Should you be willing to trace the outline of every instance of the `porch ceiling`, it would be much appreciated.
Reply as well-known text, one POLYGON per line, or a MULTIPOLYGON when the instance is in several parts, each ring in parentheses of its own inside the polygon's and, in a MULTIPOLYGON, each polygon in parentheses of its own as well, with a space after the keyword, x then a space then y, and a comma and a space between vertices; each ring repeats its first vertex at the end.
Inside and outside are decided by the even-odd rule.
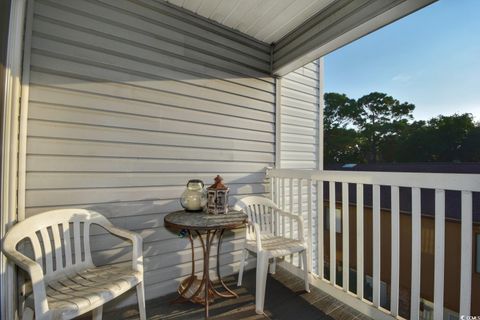
POLYGON ((276 42, 299 26, 308 19, 328 6, 333 0, 192 0, 166 0, 166 1, 209 19, 213 20, 223 25, 239 31, 265 43, 271 43, 276 42))
POLYGON ((438 0, 261 0, 162 0, 173 5, 239 32, 266 44, 272 44, 271 73, 276 76, 282 76, 308 63, 325 55, 334 50, 438 0))

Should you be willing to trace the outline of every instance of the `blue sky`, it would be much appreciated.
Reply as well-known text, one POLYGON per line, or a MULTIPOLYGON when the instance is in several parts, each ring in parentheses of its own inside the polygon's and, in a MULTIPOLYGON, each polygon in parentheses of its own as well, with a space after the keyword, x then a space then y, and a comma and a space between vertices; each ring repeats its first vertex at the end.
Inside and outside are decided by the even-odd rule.
POLYGON ((427 119, 441 114, 446 115, 469 112, 473 114, 476 120, 480 122, 480 0, 441 0, 433 4, 331 53, 325 57, 325 92, 342 92, 355 99, 374 91, 385 92, 402 101, 407 101, 416 105, 414 113, 415 119, 427 119))

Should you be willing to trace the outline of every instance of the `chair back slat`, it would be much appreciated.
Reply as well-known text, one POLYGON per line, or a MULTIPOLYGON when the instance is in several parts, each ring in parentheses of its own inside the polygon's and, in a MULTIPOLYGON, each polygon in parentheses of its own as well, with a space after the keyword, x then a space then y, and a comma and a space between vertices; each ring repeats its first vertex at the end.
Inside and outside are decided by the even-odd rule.
POLYGON ((256 204, 254 206, 256 209, 257 216, 257 220, 260 226, 260 228, 263 232, 264 228, 264 221, 263 216, 260 211, 260 205, 256 204))
POLYGON ((71 242, 70 223, 68 222, 64 222, 62 223, 63 229, 63 235, 65 258, 65 268, 69 269, 72 265, 72 257, 71 242))
POLYGON ((55 267, 55 271, 57 271, 63 269, 63 256, 62 249, 63 247, 61 239, 60 229, 60 225, 58 224, 53 224, 52 227, 52 233, 54 242, 55 254, 55 260, 56 262, 55 267))
POLYGON ((81 255, 81 236, 80 225, 80 221, 76 220, 78 221, 74 221, 73 225, 74 227, 73 233, 74 245, 74 251, 75 253, 74 258, 75 264, 80 264, 82 260, 81 255))
POLYGON ((90 223, 88 222, 84 222, 83 225, 83 235, 84 261, 90 264, 92 263, 91 256, 90 243, 89 238, 90 240, 90 223))
POLYGON ((41 242, 36 232, 35 232, 31 234, 26 238, 29 238, 30 242, 31 242, 34 254, 34 258, 37 263, 42 266, 43 266, 43 254, 41 244, 40 245, 41 242))
POLYGON ((266 232, 271 233, 271 229, 270 220, 268 215, 268 211, 264 205, 259 205, 262 217, 263 217, 264 224, 264 228, 263 231, 266 232))
POLYGON ((44 272, 45 274, 49 274, 53 273, 53 254, 50 237, 49 236, 47 228, 43 228, 39 230, 42 238, 42 243, 44 251, 45 268, 44 272))
POLYGON ((252 205, 247 207, 249 210, 251 214, 251 220, 253 223, 257 223, 257 218, 255 206, 252 205))

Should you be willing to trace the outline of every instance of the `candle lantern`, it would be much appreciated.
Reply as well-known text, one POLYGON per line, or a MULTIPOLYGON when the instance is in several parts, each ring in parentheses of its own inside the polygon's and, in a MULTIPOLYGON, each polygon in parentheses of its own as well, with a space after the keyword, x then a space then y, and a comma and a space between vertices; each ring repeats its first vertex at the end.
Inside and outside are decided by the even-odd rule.
POLYGON ((215 183, 211 186, 207 188, 208 197, 207 206, 207 210, 209 214, 226 214, 228 210, 228 198, 229 188, 223 184, 223 179, 219 175, 214 179, 215 183))
POLYGON ((180 200, 181 205, 185 208, 186 211, 202 211, 204 206, 206 205, 207 199, 206 193, 205 191, 203 181, 195 179, 188 181, 186 190, 183 193, 180 200))

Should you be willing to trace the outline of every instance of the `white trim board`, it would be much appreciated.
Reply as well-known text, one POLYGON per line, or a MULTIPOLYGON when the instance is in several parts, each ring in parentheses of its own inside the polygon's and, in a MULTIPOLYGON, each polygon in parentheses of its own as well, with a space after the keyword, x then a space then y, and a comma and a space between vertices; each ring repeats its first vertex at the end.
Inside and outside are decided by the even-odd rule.
MULTIPOLYGON (((301 48, 300 46, 294 50, 296 52, 289 52, 290 59, 280 58, 286 60, 282 63, 279 63, 279 59, 275 57, 281 49, 274 48, 275 51, 273 62, 272 74, 276 76, 282 76, 301 67, 314 60, 324 56, 329 53, 366 35, 377 30, 422 8, 436 1, 437 0, 407 0, 376 16, 354 28, 342 34, 340 34, 332 40, 325 43, 320 43, 319 46, 311 47, 313 39, 307 43, 311 48, 301 48)), ((283 45, 281 39, 275 46, 283 45)), ((293 32, 297 32, 303 28, 300 26, 293 32)), ((319 33, 316 37, 321 37, 323 33, 319 33)))
MULTIPOLYGON (((2 136, 3 141, 2 148, 2 172, 1 217, 0 236, 2 239, 7 230, 17 218, 17 197, 18 147, 19 117, 21 86, 21 73, 26 0, 12 1, 11 5, 7 51, 6 75, 5 88, 5 115, 2 136)), ((6 319, 17 319, 16 309, 17 299, 15 284, 16 275, 14 266, 7 262, 5 257, 2 253, 0 257, 1 291, 1 318, 6 319)))

